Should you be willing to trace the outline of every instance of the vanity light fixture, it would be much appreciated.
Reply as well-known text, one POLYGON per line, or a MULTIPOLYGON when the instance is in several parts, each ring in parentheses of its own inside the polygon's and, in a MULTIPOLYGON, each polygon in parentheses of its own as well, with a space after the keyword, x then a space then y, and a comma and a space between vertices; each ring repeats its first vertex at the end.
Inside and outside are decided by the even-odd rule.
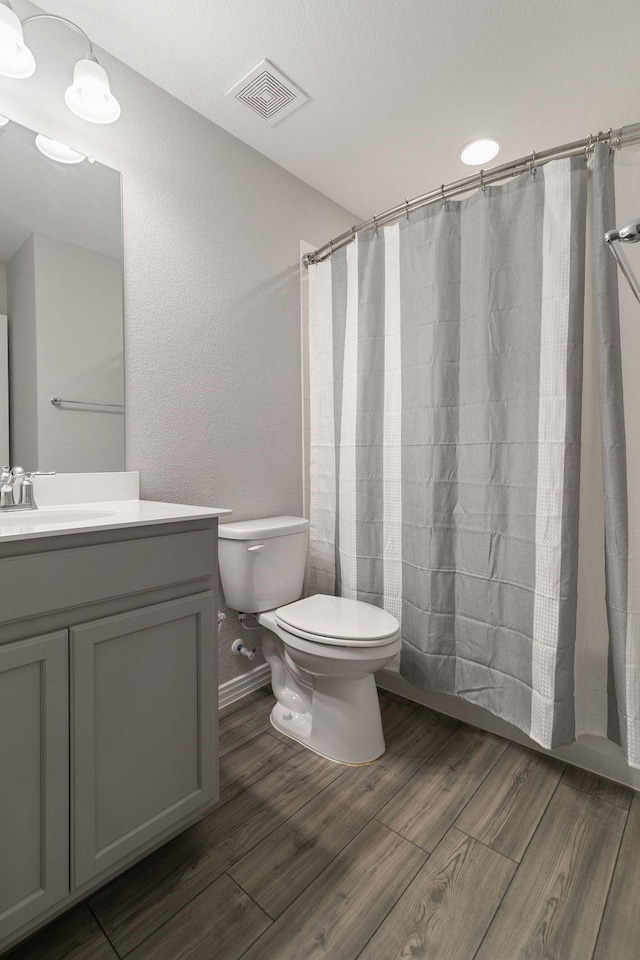
POLYGON ((111 94, 109 82, 106 72, 95 59, 82 59, 76 63, 74 69, 73 82, 67 89, 65 93, 65 101, 70 110, 83 119, 92 122, 104 124, 114 122, 120 116, 121 108, 116 98, 111 94))
POLYGON ((13 78, 21 79, 31 76, 36 68, 35 59, 24 41, 23 29, 25 25, 40 20, 50 20, 61 23, 82 37, 88 46, 87 55, 75 64, 72 84, 65 91, 65 101, 70 110, 83 119, 93 123, 105 124, 113 122, 120 116, 121 110, 119 103, 111 92, 108 78, 105 70, 98 62, 90 39, 84 31, 70 20, 53 14, 37 14, 20 21, 7 0, 0 0, 0 74, 13 78))
POLYGON ((42 154, 50 159, 61 163, 70 164, 76 164, 81 162, 86 159, 85 155, 56 140, 46 137, 39 133, 35 138, 35 145, 42 154))
POLYGON ((501 142, 494 138, 478 138, 464 145, 459 152, 459 158, 464 164, 472 166, 480 166, 494 159, 500 151, 501 147, 501 142))
POLYGON ((2 3, 0 7, 0 73, 5 76, 19 79, 26 78, 32 75, 36 68, 35 59, 24 41, 22 24, 9 5, 2 3))

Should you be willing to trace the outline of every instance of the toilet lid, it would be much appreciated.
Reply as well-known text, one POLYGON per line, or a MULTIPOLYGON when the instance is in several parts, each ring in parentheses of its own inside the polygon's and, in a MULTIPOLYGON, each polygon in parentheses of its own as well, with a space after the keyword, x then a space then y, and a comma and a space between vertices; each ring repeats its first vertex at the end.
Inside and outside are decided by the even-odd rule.
POLYGON ((324 595, 315 595, 276 609, 276 620, 286 630, 298 636, 309 639, 317 638, 318 642, 333 643, 344 645, 375 645, 387 642, 398 634, 399 624, 395 617, 383 610, 370 604, 355 600, 324 595))

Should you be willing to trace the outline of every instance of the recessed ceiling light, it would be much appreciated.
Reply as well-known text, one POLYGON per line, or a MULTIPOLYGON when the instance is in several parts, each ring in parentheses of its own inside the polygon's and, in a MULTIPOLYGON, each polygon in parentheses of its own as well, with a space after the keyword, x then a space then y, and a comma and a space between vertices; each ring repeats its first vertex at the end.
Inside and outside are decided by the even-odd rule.
POLYGON ((476 166, 480 166, 494 159, 501 149, 501 142, 494 138, 479 138, 468 143, 460 150, 459 155, 460 160, 467 165, 476 166))
POLYGON ((58 141, 46 137, 39 133, 35 139, 36 146, 41 153, 48 158, 61 163, 70 164, 80 163, 85 159, 85 155, 77 151, 58 141))

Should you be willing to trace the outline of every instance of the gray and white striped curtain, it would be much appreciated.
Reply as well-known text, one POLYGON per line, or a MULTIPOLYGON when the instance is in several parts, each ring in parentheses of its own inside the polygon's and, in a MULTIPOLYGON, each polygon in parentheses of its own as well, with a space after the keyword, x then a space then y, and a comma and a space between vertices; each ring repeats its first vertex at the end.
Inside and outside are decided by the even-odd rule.
POLYGON ((557 160, 501 186, 491 186, 463 201, 430 206, 387 228, 363 233, 325 262, 310 267, 310 495, 312 592, 334 593, 381 605, 401 620, 403 642, 400 673, 422 691, 459 695, 512 723, 546 748, 575 740, 575 668, 580 486, 585 266, 595 286, 593 310, 601 382, 609 610, 608 735, 625 745, 631 763, 640 765, 638 726, 627 701, 626 484, 615 267, 601 241, 604 229, 614 226, 612 161, 607 147, 600 145, 589 170, 584 158, 557 160), (593 256, 586 255, 587 206, 592 218, 593 256))

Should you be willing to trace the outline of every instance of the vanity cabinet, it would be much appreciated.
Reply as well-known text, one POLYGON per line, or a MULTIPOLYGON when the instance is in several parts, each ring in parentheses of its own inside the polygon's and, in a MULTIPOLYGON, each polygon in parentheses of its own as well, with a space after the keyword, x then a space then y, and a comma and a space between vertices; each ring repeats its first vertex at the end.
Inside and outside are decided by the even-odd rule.
POLYGON ((72 677, 73 836, 73 886, 82 885, 215 797, 214 696, 202 684, 215 673, 213 638, 214 632, 213 595, 209 593, 149 607, 75 627, 70 630, 72 677))
POLYGON ((0 544, 0 952, 39 925, 83 897, 201 816, 218 798, 217 743, 217 639, 216 630, 217 520, 191 522, 0 544))
POLYGON ((69 790, 68 705, 68 642, 66 630, 0 647, 0 930, 4 936, 10 934, 66 896, 69 891, 69 823, 68 806, 69 790))

